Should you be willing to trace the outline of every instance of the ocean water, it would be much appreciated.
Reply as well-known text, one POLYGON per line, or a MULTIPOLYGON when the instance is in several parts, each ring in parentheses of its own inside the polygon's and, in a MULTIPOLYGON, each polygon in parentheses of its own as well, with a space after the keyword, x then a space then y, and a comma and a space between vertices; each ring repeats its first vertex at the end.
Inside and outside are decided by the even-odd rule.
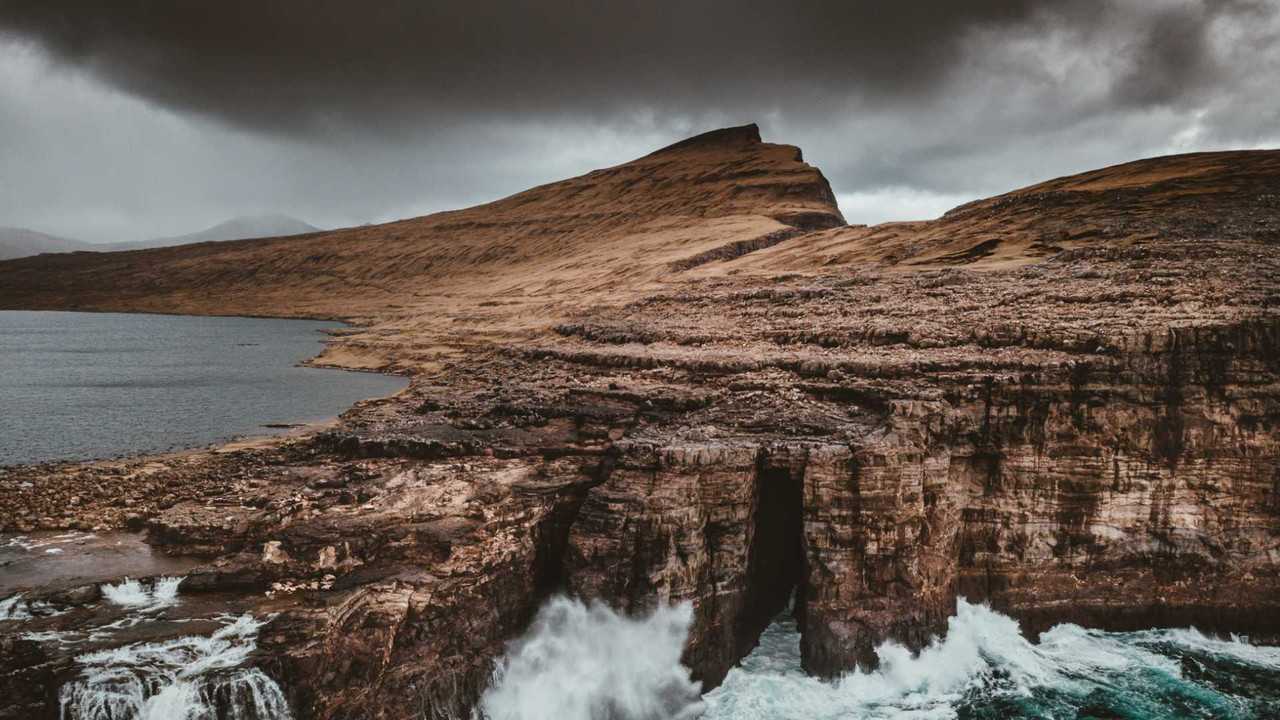
MULTIPOLYGON (((1011 720, 1265 720, 1280 717, 1280 649, 1255 646, 1240 638, 1213 638, 1187 628, 1111 634, 1067 624, 1056 626, 1033 643, 1019 632, 1016 622, 983 606, 961 602, 945 636, 915 655, 889 642, 879 648, 880 668, 828 682, 805 676, 800 669, 799 636, 794 621, 782 616, 765 632, 758 647, 716 688, 705 695, 679 660, 693 615, 687 604, 663 608, 645 617, 627 617, 602 606, 556 597, 543 608, 524 637, 512 643, 470 720, 1011 720)), ((214 634, 123 646, 76 655, 77 674, 59 689, 61 720, 290 720, 285 689, 251 663, 259 629, 272 619, 225 614, 214 634)), ((155 598, 175 601, 164 578, 148 586, 116 585, 108 598, 146 596, 146 601, 124 605, 140 616, 159 611, 155 598)), ((0 620, 17 621, 48 611, 15 597, 0 603, 0 620)))
POLYGON ((292 720, 292 715, 283 687, 251 662, 260 629, 274 619, 273 615, 257 616, 235 612, 208 613, 209 603, 203 603, 204 611, 189 607, 187 615, 180 610, 193 599, 180 597, 180 577, 161 577, 142 581, 126 578, 117 583, 100 583, 103 604, 123 613, 108 623, 71 630, 28 630, 30 623, 70 612, 42 600, 29 600, 21 593, 0 599, 0 635, 10 634, 61 652, 79 649, 57 694, 57 717, 61 720, 292 720), (201 634, 104 645, 156 622, 176 627, 191 620, 214 625, 212 632, 201 634))
POLYGON ((494 671, 493 681, 477 709, 477 720, 641 720, 692 720, 705 709, 699 699, 700 686, 679 662, 693 615, 689 604, 662 608, 642 619, 623 616, 605 606, 557 597, 542 607, 525 637, 513 645, 494 671))
POLYGON ((691 618, 687 605, 663 609, 647 617, 625 618, 601 607, 558 598, 543 609, 527 636, 511 646, 482 702, 481 714, 493 720, 650 720, 699 717, 709 720, 1029 720, 1265 720, 1280 717, 1280 648, 1254 646, 1240 638, 1212 638, 1189 628, 1111 634, 1064 623, 1043 634, 1036 643, 1022 635, 1015 621, 984 606, 961 602, 945 636, 916 655, 891 642, 879 647, 880 669, 829 682, 805 676, 800 667, 799 632, 790 617, 780 617, 764 634, 758 647, 717 688, 702 696, 678 660, 691 618))
POLYGON ((79 655, 76 659, 78 675, 59 689, 59 715, 62 720, 291 720, 291 713, 281 687, 259 669, 243 667, 255 648, 257 634, 264 621, 245 615, 226 619, 227 624, 209 636, 192 636, 156 643, 141 643, 79 655))
POLYGON ((408 384, 400 377, 296 366, 322 349, 322 329, 338 326, 333 322, 127 314, 0 311, 0 466, 56 460, 88 459, 201 446, 235 437, 281 432, 262 425, 314 421, 334 416, 358 400, 392 394, 408 384))

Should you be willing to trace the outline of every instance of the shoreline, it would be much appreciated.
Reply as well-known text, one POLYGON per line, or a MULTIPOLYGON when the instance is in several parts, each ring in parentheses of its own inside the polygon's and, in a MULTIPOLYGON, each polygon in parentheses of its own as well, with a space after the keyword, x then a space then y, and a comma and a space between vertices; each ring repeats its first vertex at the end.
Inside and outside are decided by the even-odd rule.
MULTIPOLYGON (((343 416, 363 403, 389 401, 409 390, 412 385, 412 374, 404 369, 395 370, 390 367, 357 367, 320 361, 322 357, 346 338, 358 334, 367 328, 345 319, 326 317, 289 317, 258 315, 235 315, 95 310, 34 310, 0 309, 0 315, 6 312, 47 313, 86 313, 123 316, 148 315, 167 317, 215 318, 321 322, 338 323, 337 328, 316 328, 316 332, 323 336, 320 351, 291 365, 297 368, 373 374, 404 378, 407 384, 390 394, 360 398, 334 414, 295 422, 290 419, 279 419, 259 424, 257 429, 269 432, 253 432, 215 439, 206 444, 161 451, 144 450, 103 457, 54 459, 36 462, 22 462, 0 465, 0 481, 10 474, 30 471, 60 473, 76 468, 116 467, 132 464, 161 462, 204 455, 216 455, 251 449, 263 449, 277 446, 289 441, 302 440, 338 426, 343 416), (270 432, 273 425, 279 425, 279 432, 270 432)), ((0 517, 0 532, 8 531, 4 519, 0 517)), ((53 529, 71 529, 69 525, 53 529)))

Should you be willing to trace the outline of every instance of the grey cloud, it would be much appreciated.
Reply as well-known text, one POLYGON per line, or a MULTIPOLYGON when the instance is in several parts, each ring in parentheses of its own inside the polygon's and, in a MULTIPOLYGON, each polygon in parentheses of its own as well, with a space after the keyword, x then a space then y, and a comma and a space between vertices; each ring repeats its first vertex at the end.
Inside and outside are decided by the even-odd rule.
POLYGON ((1123 104, 1145 106, 1175 102, 1187 94, 1195 91, 1222 71, 1207 47, 1207 31, 1216 11, 1201 4, 1182 7, 1162 9, 1154 13, 1132 48, 1130 66, 1125 74, 1119 78, 1114 89, 1114 97, 1123 104))
POLYGON ((767 139, 800 145, 854 207, 850 220, 881 220, 1071 172, 1161 153, 1279 142, 1280 6, 1269 0, 1028 0, 900 3, 727 0, 692 2, 339 2, 332 0, 209 3, 0 0, 0 188, 0 222, 110 241, 188 232, 238 214, 281 211, 326 226, 390 219, 485 201, 537 184, 629 159, 688 134, 718 126, 758 121, 767 139))
POLYGON ((37 43, 59 60, 85 69, 107 82, 162 105, 213 116, 237 125, 280 132, 374 125, 380 130, 458 124, 479 113, 588 113, 615 118, 643 107, 670 114, 713 103, 728 112, 754 108, 763 100, 780 107, 799 102, 821 104, 851 95, 885 99, 922 94, 940 85, 958 61, 969 29, 1013 26, 1047 14, 1061 16, 1065 8, 1099 7, 1103 0, 982 0, 891 3, 820 0, 720 0, 595 3, 572 0, 343 2, 339 0, 102 3, 94 1, 1 0, 0 28, 37 43))

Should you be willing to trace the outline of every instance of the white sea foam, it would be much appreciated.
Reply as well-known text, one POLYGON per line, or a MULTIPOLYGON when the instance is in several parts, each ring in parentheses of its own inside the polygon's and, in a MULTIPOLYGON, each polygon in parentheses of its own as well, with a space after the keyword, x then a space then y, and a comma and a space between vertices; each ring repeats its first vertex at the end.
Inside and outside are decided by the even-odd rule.
POLYGON ((1254 717, 1240 710, 1241 700, 1186 680, 1178 656, 1155 651, 1162 643, 1211 656, 1230 656, 1265 670, 1280 670, 1280 649, 1256 647, 1238 641, 1213 639, 1193 630, 1155 630, 1138 633, 1108 633, 1066 624, 1053 627, 1034 644, 1022 635, 1015 621, 988 608, 961 600, 945 635, 915 655, 891 642, 876 649, 881 664, 875 672, 856 672, 830 683, 806 676, 800 668, 799 635, 794 622, 782 619, 767 631, 756 651, 730 673, 722 685, 703 697, 708 709, 704 720, 801 719, 810 720, 910 718, 914 720, 949 720, 957 717, 964 702, 993 703, 1005 698, 1016 704, 1032 703, 1035 717, 1072 717, 1085 702, 1098 702, 1099 691, 1124 704, 1147 707, 1148 717, 1178 717, 1177 705, 1162 706, 1171 697, 1189 698, 1216 717, 1254 717))
POLYGON ((9 621, 23 621, 30 620, 36 617, 50 617, 63 614, 68 610, 60 610, 47 602, 39 600, 26 600, 21 592, 7 598, 0 600, 0 622, 9 621))
POLYGON ((985 606, 960 601, 944 635, 916 654, 892 642, 878 647, 879 668, 827 682, 806 675, 800 667, 800 636, 795 621, 781 617, 762 636, 759 647, 728 675, 723 684, 700 699, 679 658, 692 617, 688 606, 661 610, 649 617, 627 618, 601 607, 556 598, 545 607, 524 639, 512 645, 481 702, 479 715, 494 720, 568 720, 697 717, 708 720, 952 720, 966 714, 981 716, 1076 717, 1085 706, 1097 712, 1123 714, 1139 707, 1141 717, 1169 719, 1185 717, 1261 718, 1280 696, 1280 648, 1254 647, 1238 638, 1218 639, 1193 630, 1155 630, 1133 633, 1109 633, 1067 624, 1055 626, 1035 643, 1023 636, 1016 621, 985 606), (1237 691, 1230 673, 1242 673, 1237 691))
POLYGON ((178 588, 183 578, 177 577, 162 577, 156 579, 149 585, 127 577, 118 584, 105 584, 101 586, 103 597, 112 604, 129 609, 157 610, 175 605, 178 601, 178 588))
POLYGON ((64 645, 71 645, 78 644, 84 641, 84 638, 73 632, 59 631, 40 631, 38 632, 27 632, 20 635, 22 639, 40 643, 56 643, 64 645))
POLYGON ((881 664, 877 672, 852 674, 833 684, 806 675, 800 670, 799 635, 792 620, 781 621, 769 629, 759 648, 739 667, 731 670, 724 683, 706 696, 708 719, 733 718, 741 720, 760 718, 954 718, 954 707, 967 689, 982 681, 987 665, 983 652, 993 650, 1007 656, 1025 672, 1048 682, 1050 672, 1028 657, 1016 643, 1010 643, 1010 635, 1020 638, 1012 620, 964 603, 950 624, 945 640, 936 642, 915 656, 901 646, 888 642, 876 650, 881 664))
POLYGON ((592 605, 557 597, 543 607, 525 638, 514 644, 495 672, 492 686, 481 699, 480 713, 491 720, 591 720, 602 717, 617 720, 646 720, 694 718, 702 711, 698 685, 679 661, 692 619, 692 608, 687 604, 661 608, 643 617, 627 618, 602 605, 592 605))
POLYGON ((19 593, 4 599, 0 599, 0 622, 5 621, 17 621, 26 620, 31 618, 27 603, 23 599, 23 594, 19 593))
POLYGON ((1131 634, 1138 644, 1151 647, 1158 647, 1165 644, 1197 653, 1222 657, 1228 657, 1246 664, 1280 669, 1280 646, 1263 646, 1250 644, 1247 637, 1233 635, 1227 638, 1212 637, 1201 632, 1194 628, 1185 629, 1151 630, 1131 634))
POLYGON ((54 546, 79 543, 97 536, 92 533, 73 531, 50 535, 41 535, 37 537, 18 535, 7 538, 2 547, 17 548, 29 552, 44 549, 46 553, 55 554, 62 552, 62 549, 54 546))
POLYGON ((257 632, 263 623, 245 614, 210 636, 186 637, 160 643, 135 644, 82 655, 76 659, 81 668, 80 676, 63 686, 60 692, 60 718, 66 720, 287 720, 291 717, 285 697, 277 684, 258 669, 241 667, 256 647, 257 632))

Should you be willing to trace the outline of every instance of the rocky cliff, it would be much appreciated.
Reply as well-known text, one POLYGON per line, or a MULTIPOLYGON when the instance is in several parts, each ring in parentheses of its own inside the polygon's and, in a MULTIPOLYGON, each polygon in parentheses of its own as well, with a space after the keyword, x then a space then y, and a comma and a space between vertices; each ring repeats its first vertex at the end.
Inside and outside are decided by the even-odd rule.
MULTIPOLYGON (((208 268, 185 248, 83 262, 44 258, 0 265, 5 306, 144 308, 185 291, 140 280, 159 261, 206 275, 219 293, 258 272, 265 288, 233 302, 228 311, 262 310, 294 287, 288 264, 318 265, 390 286, 403 302, 381 307, 378 293, 355 292, 370 329, 337 343, 360 345, 417 374, 405 395, 355 407, 334 430, 271 447, 170 459, 0 470, 0 523, 9 529, 141 523, 154 545, 204 562, 182 582, 183 595, 238 598, 279 614, 263 633, 256 663, 283 684, 300 718, 460 716, 488 681, 492 663, 550 593, 569 592, 633 612, 686 599, 695 609, 685 661, 710 686, 753 646, 763 626, 794 599, 806 669, 827 676, 875 662, 874 646, 889 638, 917 648, 944 627, 958 596, 987 601, 1036 630, 1063 620, 1116 629, 1182 623, 1280 641, 1280 194, 1280 152, 1222 153, 1155 159, 1052 182, 960 208, 933 222, 845 228, 822 177, 791 148, 761 144, 751 128, 716 132, 630 163, 464 212, 337 236, 232 244, 208 268), (400 286, 461 266, 451 299, 416 298, 400 286), (90 286, 116 263, 131 268, 117 296, 90 286), (385 236, 370 258, 340 242, 385 236), (230 275, 231 258, 270 257, 230 275)), ((60 659, 10 654, 10 713, 53 711, 60 659)), ((318 313, 338 301, 318 295, 288 307, 318 313)), ((316 286, 346 292, 357 281, 335 275, 316 286)), ((77 622, 75 613, 45 620, 51 627, 77 622)))

